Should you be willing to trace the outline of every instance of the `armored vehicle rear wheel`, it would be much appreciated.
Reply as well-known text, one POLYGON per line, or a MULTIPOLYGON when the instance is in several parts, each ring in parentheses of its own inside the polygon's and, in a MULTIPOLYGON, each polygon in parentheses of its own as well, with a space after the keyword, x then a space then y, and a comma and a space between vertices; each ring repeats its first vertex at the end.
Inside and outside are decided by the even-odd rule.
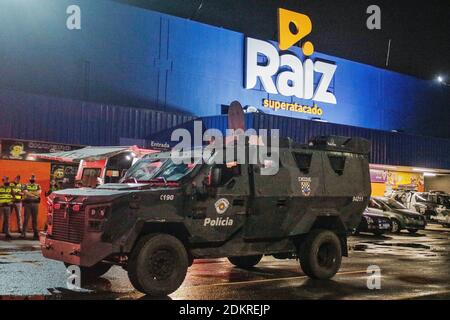
POLYGON ((299 255, 301 267, 305 274, 310 277, 316 279, 328 279, 334 276, 340 268, 342 257, 342 250, 340 241, 338 237, 334 232, 326 230, 317 229, 310 232, 304 241, 300 246, 299 251, 299 255))
MULTIPOLYGON (((104 262, 100 262, 90 267, 86 267, 80 266, 81 277, 82 281, 87 280, 94 280, 100 277, 109 271, 112 266, 111 264, 103 263, 104 262)), ((67 263, 66 263, 64 263, 67 269, 71 265, 67 263)))
POLYGON ((130 281, 137 290, 152 296, 165 296, 177 290, 184 280, 186 275, 189 261, 188 255, 182 242, 173 236, 165 234, 153 234, 141 238, 132 252, 129 261, 127 270, 130 281))
POLYGON ((254 255, 252 256, 242 256, 228 257, 229 262, 238 267, 243 268, 249 268, 254 266, 258 264, 262 258, 262 255, 254 255))

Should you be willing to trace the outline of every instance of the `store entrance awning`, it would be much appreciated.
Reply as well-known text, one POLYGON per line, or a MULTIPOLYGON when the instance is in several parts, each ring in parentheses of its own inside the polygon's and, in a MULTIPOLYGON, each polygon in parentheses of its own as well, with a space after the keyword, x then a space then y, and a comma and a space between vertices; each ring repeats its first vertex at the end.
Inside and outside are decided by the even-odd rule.
POLYGON ((141 157, 146 154, 151 153, 155 150, 141 149, 136 146, 106 146, 98 147, 90 146, 81 149, 69 151, 51 153, 47 153, 33 154, 34 157, 41 159, 55 161, 74 163, 78 163, 82 160, 90 161, 94 161, 109 158, 118 154, 125 152, 133 152, 137 157, 141 157))

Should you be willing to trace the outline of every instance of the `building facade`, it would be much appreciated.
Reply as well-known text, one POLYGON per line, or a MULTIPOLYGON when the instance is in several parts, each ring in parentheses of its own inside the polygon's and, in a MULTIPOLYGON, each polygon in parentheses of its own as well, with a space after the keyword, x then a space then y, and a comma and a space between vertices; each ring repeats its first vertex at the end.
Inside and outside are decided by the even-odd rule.
MULTIPOLYGON (((320 53, 320 48, 310 57, 305 57, 297 45, 281 52, 276 44, 260 39, 250 39, 243 34, 163 14, 104 0, 93 1, 83 0, 45 0, 28 2, 5 0, 0 5, 0 88, 113 105, 152 109, 164 112, 174 112, 194 116, 210 116, 222 114, 231 101, 236 100, 263 113, 303 119, 317 119, 333 123, 387 131, 395 130, 412 134, 450 138, 448 123, 450 112, 447 104, 450 99, 450 90, 432 81, 427 81, 320 53), (258 78, 252 86, 247 83, 252 71, 250 54, 257 56, 256 63, 263 67, 269 59, 259 52, 255 53, 251 41, 266 44, 279 56, 291 56, 303 65, 304 92, 289 96, 273 92, 281 92, 278 87, 272 90, 258 78), (328 73, 324 90, 334 96, 335 102, 320 98, 318 87, 328 73), (334 73, 316 71, 318 62, 335 67, 334 73), (307 60, 313 61, 316 65, 310 77, 307 73, 307 60), (311 94, 306 93, 310 81, 311 94), (310 112, 315 107, 318 112, 310 112)), ((291 69, 288 65, 280 65, 271 77, 275 87, 280 74, 291 69)), ((29 112, 35 111, 30 104, 29 112)))

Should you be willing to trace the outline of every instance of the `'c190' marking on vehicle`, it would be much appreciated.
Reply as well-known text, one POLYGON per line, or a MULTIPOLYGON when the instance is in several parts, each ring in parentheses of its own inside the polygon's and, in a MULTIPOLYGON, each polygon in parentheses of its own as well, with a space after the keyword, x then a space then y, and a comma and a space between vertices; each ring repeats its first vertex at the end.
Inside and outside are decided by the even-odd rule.
POLYGON ((207 218, 204 219, 204 226, 232 226, 234 221, 230 218, 229 217, 225 218, 219 217, 215 219, 207 218))
POLYGON ((299 177, 298 180, 299 181, 302 193, 305 196, 310 196, 311 194, 311 177, 299 177))
POLYGON ((221 198, 215 202, 215 207, 216 211, 218 214, 222 214, 225 213, 228 208, 230 204, 230 202, 225 198, 221 198))
POLYGON ((163 194, 160 196, 160 200, 165 201, 173 201, 175 196, 172 194, 163 194))

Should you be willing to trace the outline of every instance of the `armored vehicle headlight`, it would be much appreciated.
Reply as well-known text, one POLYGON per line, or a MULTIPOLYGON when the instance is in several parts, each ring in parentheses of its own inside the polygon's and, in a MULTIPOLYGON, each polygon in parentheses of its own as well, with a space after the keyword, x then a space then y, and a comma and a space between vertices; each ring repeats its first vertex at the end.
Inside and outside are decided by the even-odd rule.
POLYGON ((101 219, 105 217, 107 213, 107 207, 97 207, 89 210, 90 217, 93 218, 101 219))
POLYGON ((367 216, 365 217, 367 222, 371 224, 375 222, 374 221, 371 217, 367 216))

